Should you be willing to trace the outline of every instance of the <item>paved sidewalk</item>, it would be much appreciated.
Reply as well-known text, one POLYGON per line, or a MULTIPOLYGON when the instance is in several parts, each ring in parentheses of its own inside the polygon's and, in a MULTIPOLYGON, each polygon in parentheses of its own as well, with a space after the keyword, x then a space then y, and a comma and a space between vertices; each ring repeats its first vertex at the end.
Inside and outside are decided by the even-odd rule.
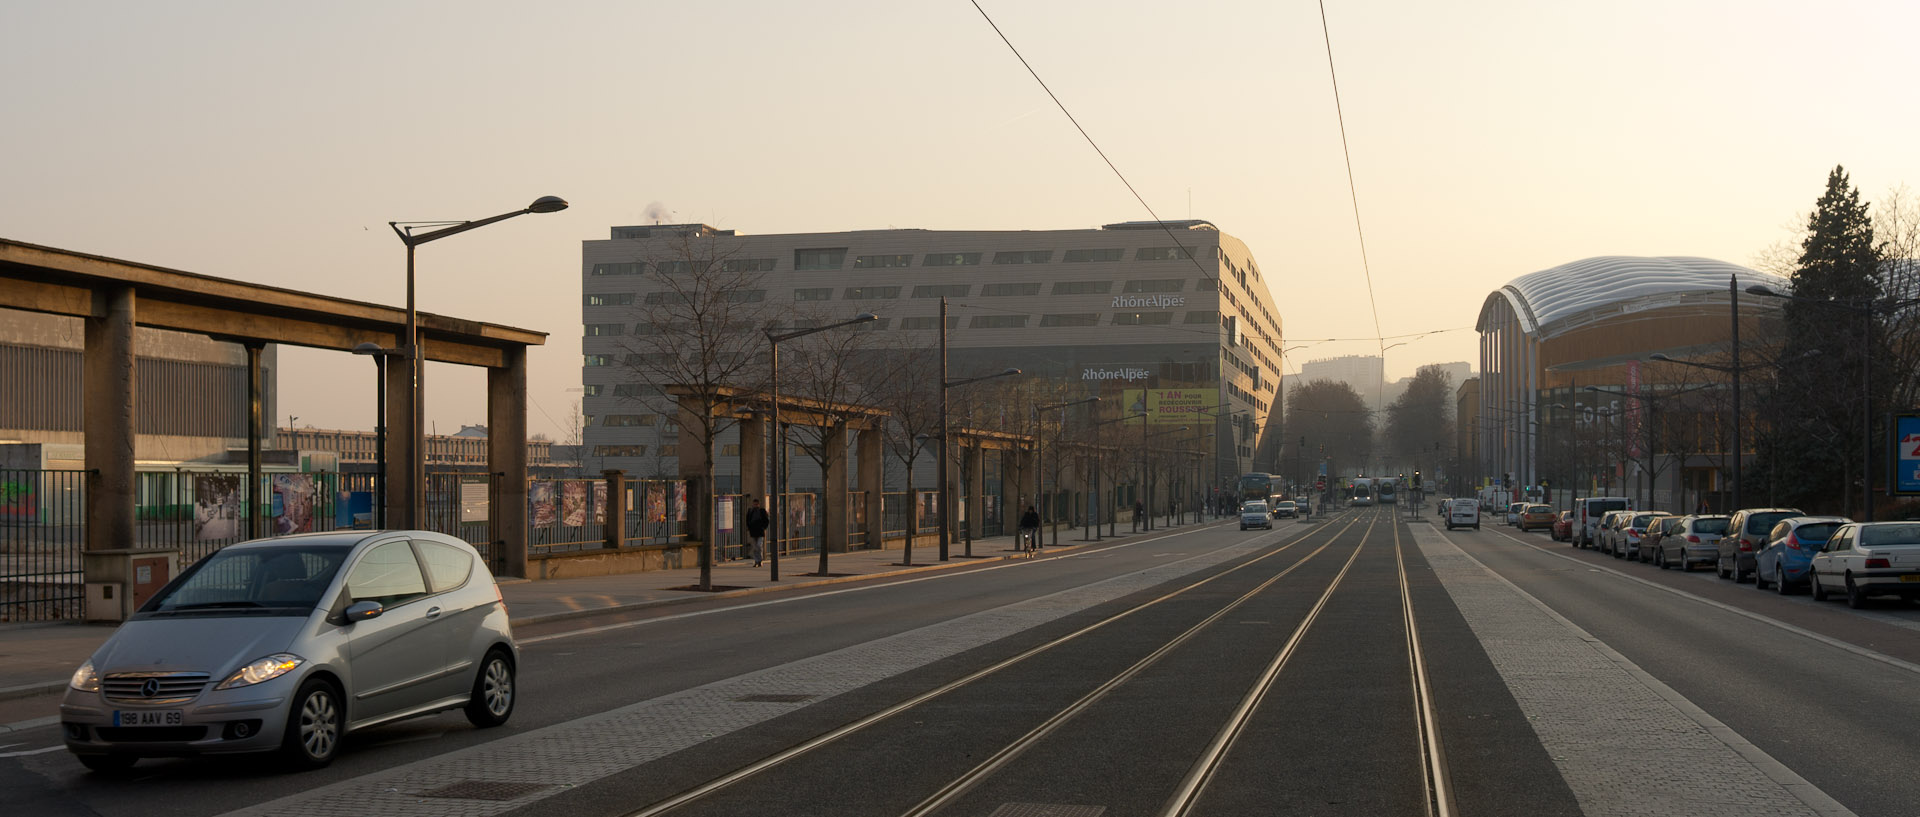
MULTIPOLYGON (((913 548, 914 566, 902 566, 900 548, 829 554, 830 576, 809 575, 818 569, 818 554, 807 553, 782 557, 779 582, 771 581, 770 562, 756 569, 750 560, 725 561, 714 565, 711 584, 727 590, 708 592, 686 589, 698 583, 699 569, 694 567, 605 576, 537 580, 505 579, 500 584, 513 626, 521 626, 617 611, 887 577, 932 570, 954 569, 1015 556, 1010 535, 974 540, 970 560, 964 542, 952 543, 949 562, 939 562, 937 545, 927 536, 913 548)), ((115 631, 114 625, 52 624, 0 625, 0 703, 56 693, 64 688, 72 672, 115 631)), ((1060 528, 1056 552, 1083 545, 1080 529, 1060 528)), ((1130 534, 1123 528, 1111 541, 1127 539, 1130 534)), ((0 712, 0 725, 10 719, 0 712)))

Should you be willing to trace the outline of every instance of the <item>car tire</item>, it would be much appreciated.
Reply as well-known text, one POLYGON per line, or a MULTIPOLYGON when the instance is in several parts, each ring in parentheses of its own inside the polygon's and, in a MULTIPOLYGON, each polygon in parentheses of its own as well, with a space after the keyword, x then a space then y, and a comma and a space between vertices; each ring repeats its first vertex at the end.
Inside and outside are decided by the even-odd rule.
POLYGON ((1824 602, 1827 597, 1827 593, 1818 581, 1817 575, 1810 567, 1807 577, 1809 584, 1809 591, 1813 600, 1817 602, 1824 602))
POLYGON ((1795 592, 1785 579, 1783 571, 1779 566, 1776 566, 1776 573, 1773 585, 1775 592, 1779 595, 1784 596, 1791 595, 1795 592))
POLYGON ((504 725, 511 716, 517 700, 515 686, 515 666, 506 650, 496 647, 488 652, 475 679, 470 699, 464 710, 465 717, 477 728, 490 728, 504 725))
POLYGON ((1718 559, 1715 564, 1715 568, 1716 576, 1721 579, 1727 579, 1731 577, 1729 573, 1718 559))
POLYGON ((76 756, 80 763, 92 772, 104 775, 114 775, 124 773, 131 769, 138 760, 137 756, 112 754, 89 754, 76 756))
POLYGON ((1669 565, 1666 561, 1664 555, 1664 547, 1655 551, 1653 557, 1653 565, 1658 568, 1664 570, 1669 569, 1669 565))
POLYGON ((1846 601, 1849 608, 1859 610, 1867 607, 1868 599, 1864 588, 1854 582, 1853 578, 1850 574, 1845 577, 1846 601))
POLYGON ((328 765, 337 754, 343 734, 343 718, 340 694, 332 684, 321 678, 310 678, 302 683, 293 699, 283 736, 281 750, 285 762, 297 770, 317 769, 328 765))
POLYGON ((1747 573, 1741 569, 1736 556, 1731 569, 1732 574, 1731 578, 1734 583, 1738 584, 1746 582, 1749 578, 1747 573))
POLYGON ((1753 578, 1754 585, 1757 590, 1765 591, 1768 587, 1767 582, 1763 579, 1763 574, 1758 563, 1756 562, 1753 578))

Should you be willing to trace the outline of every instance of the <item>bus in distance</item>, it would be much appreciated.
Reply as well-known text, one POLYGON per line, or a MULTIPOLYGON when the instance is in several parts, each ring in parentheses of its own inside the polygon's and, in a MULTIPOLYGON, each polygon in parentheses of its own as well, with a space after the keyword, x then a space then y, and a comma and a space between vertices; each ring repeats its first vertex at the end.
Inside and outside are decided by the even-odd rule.
POLYGON ((1268 500, 1271 496, 1272 475, 1260 472, 1246 474, 1240 477, 1238 483, 1238 490, 1241 502, 1257 500, 1268 500))

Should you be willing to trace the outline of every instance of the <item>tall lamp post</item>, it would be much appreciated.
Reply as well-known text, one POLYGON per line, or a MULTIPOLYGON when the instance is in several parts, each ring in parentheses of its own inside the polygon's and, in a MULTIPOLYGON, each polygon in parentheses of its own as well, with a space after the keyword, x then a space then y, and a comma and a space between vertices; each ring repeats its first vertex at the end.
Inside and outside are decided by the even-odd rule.
POLYGON ((566 209, 569 203, 556 196, 542 196, 523 209, 478 220, 457 222, 388 222, 390 226, 404 243, 407 251, 406 294, 406 323, 401 352, 408 360, 410 376, 409 394, 412 406, 408 435, 411 452, 407 485, 410 495, 402 528, 419 529, 425 522, 425 426, 422 384, 424 357, 420 350, 415 295, 415 246, 529 213, 551 213, 566 209), (436 227, 416 234, 414 229, 436 227))
POLYGON ((353 354, 373 357, 377 369, 376 391, 376 471, 372 507, 375 528, 384 530, 386 526, 386 493, 388 461, 386 452, 387 430, 387 401, 386 358, 396 352, 372 342, 362 342, 352 350, 353 354))
MULTIPOLYGON (((1042 472, 1036 475, 1035 496, 1045 503, 1042 493, 1044 489, 1045 437, 1043 432, 1039 438, 1042 450, 1036 457, 1036 472, 1042 472)), ((1034 407, 1034 412, 1036 419, 1047 412, 1059 410, 1076 405, 1096 403, 1102 400, 1098 395, 1087 398, 1055 404, 1034 407)), ((1058 546, 1058 508, 1049 508, 1049 525, 1051 529, 1051 544, 1058 546)), ((1053 470, 1057 476, 1057 463, 1058 453, 1055 451, 1056 466, 1053 470)))
MULTIPOLYGON (((942 303, 941 330, 942 342, 940 389, 939 394, 939 433, 940 441, 937 488, 940 522, 938 545, 941 561, 948 561, 950 557, 951 531, 951 501, 949 479, 950 436, 947 393, 949 389, 967 385, 991 379, 1022 374, 1019 368, 1008 368, 998 373, 957 380, 947 380, 945 374, 944 319, 945 303, 943 298, 942 303)), ((966 539, 966 558, 972 558, 971 547, 971 536, 966 539)))
MULTIPOLYGON (((765 332, 770 344, 769 364, 770 368, 771 416, 773 437, 771 466, 773 475, 766 483, 772 487, 772 500, 769 504, 769 537, 770 581, 780 581, 779 555, 781 550, 782 518, 786 516, 783 459, 787 439, 780 419, 779 372, 779 344, 784 341, 837 328, 874 321, 879 318, 874 313, 863 313, 850 319, 827 325, 783 333, 765 332)), ((819 542, 821 563, 819 573, 828 574, 826 541, 819 542)))

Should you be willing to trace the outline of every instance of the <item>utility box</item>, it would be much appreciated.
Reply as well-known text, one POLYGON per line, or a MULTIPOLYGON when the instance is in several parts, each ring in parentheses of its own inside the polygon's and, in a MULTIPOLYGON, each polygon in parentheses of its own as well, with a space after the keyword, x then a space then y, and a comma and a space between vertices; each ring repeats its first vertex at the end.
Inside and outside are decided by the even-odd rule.
POLYGON ((85 583, 84 615, 87 622, 120 622, 125 620, 177 574, 179 553, 177 549, 108 549, 82 552, 85 583))

